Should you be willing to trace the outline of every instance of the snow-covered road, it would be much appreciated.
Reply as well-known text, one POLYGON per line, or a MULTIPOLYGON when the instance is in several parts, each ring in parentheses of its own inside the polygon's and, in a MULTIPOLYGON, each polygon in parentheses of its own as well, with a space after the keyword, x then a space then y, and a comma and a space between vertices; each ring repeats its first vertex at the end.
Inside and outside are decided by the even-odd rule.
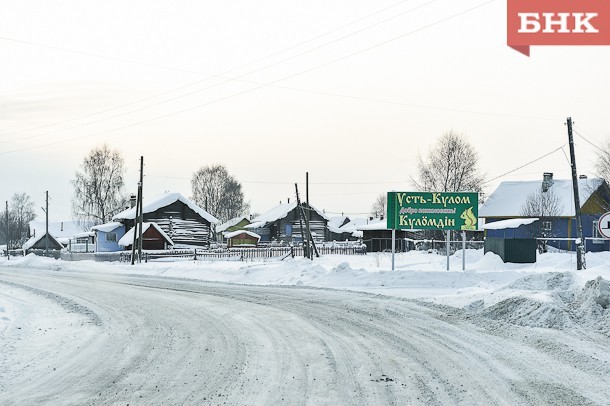
POLYGON ((11 320, 0 334, 0 405, 170 404, 286 405, 386 405, 563 404, 568 405, 607 404, 610 394, 610 344, 606 338, 584 331, 565 331, 521 327, 486 319, 456 309, 383 296, 326 289, 268 286, 246 286, 147 276, 134 276, 89 272, 0 269, 0 302, 10 304, 11 320))

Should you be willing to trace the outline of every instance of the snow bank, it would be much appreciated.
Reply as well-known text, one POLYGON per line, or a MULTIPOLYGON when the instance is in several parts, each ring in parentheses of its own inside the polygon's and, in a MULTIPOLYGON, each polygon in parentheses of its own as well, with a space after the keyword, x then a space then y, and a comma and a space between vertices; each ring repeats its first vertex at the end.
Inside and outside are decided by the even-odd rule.
POLYGON ((481 299, 471 303, 464 308, 469 311, 493 319, 524 326, 562 329, 573 328, 579 326, 595 330, 610 336, 610 283, 600 276, 593 280, 587 282, 583 288, 579 286, 578 280, 572 272, 549 272, 544 274, 529 275, 519 279, 494 292, 502 294, 507 297, 497 302, 493 299, 481 299))

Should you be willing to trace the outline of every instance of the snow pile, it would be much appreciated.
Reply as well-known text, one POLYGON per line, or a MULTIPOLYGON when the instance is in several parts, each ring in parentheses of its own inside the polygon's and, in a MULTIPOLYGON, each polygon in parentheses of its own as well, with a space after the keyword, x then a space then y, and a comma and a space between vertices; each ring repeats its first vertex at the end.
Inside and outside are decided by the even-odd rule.
POLYGON ((530 275, 517 280, 496 292, 510 291, 509 297, 492 304, 486 307, 485 300, 477 300, 464 307, 467 311, 480 314, 484 317, 524 326, 564 329, 580 326, 596 330, 610 336, 610 317, 608 308, 610 307, 610 283, 600 276, 593 280, 588 281, 582 289, 579 288, 578 281, 572 272, 551 272, 543 274, 530 275))
POLYGON ((582 324, 588 327, 598 330, 606 335, 610 336, 610 283, 601 277, 595 279, 587 282, 575 301, 571 306, 575 316, 579 319, 582 324))
POLYGON ((562 329, 572 327, 573 325, 572 321, 564 309, 555 302, 544 303, 529 298, 516 296, 506 299, 482 311, 483 316, 496 320, 500 320, 515 324, 533 327, 556 328, 562 329))

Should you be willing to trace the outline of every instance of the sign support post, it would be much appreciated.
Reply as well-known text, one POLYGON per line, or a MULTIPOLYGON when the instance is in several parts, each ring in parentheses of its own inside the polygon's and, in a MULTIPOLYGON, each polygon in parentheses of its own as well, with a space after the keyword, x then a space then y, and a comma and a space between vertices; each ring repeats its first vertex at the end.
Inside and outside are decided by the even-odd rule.
POLYGON ((466 239, 466 232, 462 230, 462 270, 465 271, 465 261, 466 239))
POLYGON ((392 230, 392 266, 391 270, 394 271, 395 269, 395 246, 396 230, 394 227, 392 230))
POLYGON ((446 232, 446 247, 447 265, 447 271, 451 270, 450 269, 450 232, 448 229, 446 232))

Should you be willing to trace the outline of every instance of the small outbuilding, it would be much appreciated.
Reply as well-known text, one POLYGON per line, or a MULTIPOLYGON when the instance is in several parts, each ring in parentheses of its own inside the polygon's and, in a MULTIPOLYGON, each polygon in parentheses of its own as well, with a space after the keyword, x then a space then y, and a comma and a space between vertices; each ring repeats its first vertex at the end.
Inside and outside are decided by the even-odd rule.
MULTIPOLYGON (((163 250, 174 244, 170 237, 155 223, 142 223, 142 249, 147 250, 163 250)), ((134 233, 137 227, 133 227, 118 241, 118 245, 127 249, 131 249, 134 239, 134 233)), ((138 237, 136 236, 136 242, 138 237)))
POLYGON ((217 241, 223 243, 225 238, 225 234, 236 231, 240 230, 244 230, 245 226, 249 225, 251 223, 249 219, 244 216, 239 216, 241 217, 236 217, 220 225, 216 226, 215 232, 216 230, 217 241))
MULTIPOLYGON (((392 247, 392 230, 387 227, 387 220, 383 219, 371 219, 368 224, 362 224, 356 227, 362 232, 362 241, 366 246, 368 252, 376 252, 391 251, 392 247)), ((396 230, 395 235, 395 250, 398 252, 405 252, 414 249, 414 239, 415 235, 413 231, 409 230, 396 230)))
POLYGON ((535 263, 538 243, 536 239, 532 235, 529 227, 540 220, 537 218, 516 218, 514 219, 502 220, 483 225, 483 228, 487 235, 485 239, 484 248, 484 253, 492 252, 500 256, 505 263, 535 263))
POLYGON ((59 253, 64 247, 57 239, 50 234, 45 233, 41 233, 37 236, 32 237, 27 241, 25 242, 22 248, 26 254, 33 253, 40 255, 44 253, 48 247, 48 250, 53 252, 53 256, 59 257, 59 253))
POLYGON ((237 230, 232 232, 224 233, 224 237, 227 241, 227 248, 238 247, 256 247, 261 238, 261 236, 253 232, 245 230, 237 230))
POLYGON ((126 234, 125 225, 119 222, 112 222, 95 226, 90 229, 95 233, 96 252, 113 252, 122 250, 122 246, 119 246, 119 240, 126 234))

